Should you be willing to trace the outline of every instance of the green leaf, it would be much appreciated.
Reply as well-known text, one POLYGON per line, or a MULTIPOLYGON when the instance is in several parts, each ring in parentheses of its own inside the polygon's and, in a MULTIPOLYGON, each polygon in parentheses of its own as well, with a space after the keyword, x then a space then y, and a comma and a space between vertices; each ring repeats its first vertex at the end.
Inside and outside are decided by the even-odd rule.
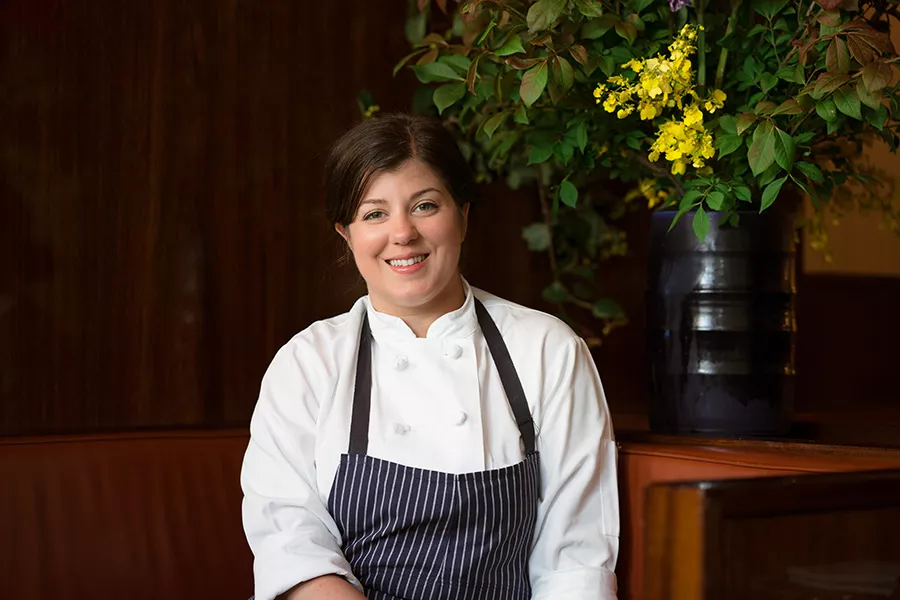
POLYGON ((877 110, 880 105, 881 107, 881 102, 883 94, 880 90, 876 92, 872 93, 867 89, 861 80, 858 80, 856 87, 856 92, 862 104, 877 110))
POLYGON ((752 4, 755 11, 767 19, 772 20, 787 4, 789 0, 754 0, 752 4))
POLYGON ((749 187, 742 185, 735 185, 733 188, 736 197, 740 200, 746 202, 752 202, 752 196, 749 187))
POLYGON ((735 117, 728 115, 724 115, 719 118, 719 124, 723 131, 729 134, 737 134, 737 123, 735 117))
POLYGON ((445 63, 455 69, 460 76, 462 76, 466 74, 472 62, 469 58, 460 54, 448 54, 441 56, 438 60, 438 62, 445 63))
POLYGON ((466 84, 462 82, 454 83, 445 84, 437 88, 433 96, 433 101, 440 114, 447 108, 465 96, 466 90, 466 84))
POLYGON ((598 18, 589 20, 582 28, 581 33, 582 38, 590 40, 596 39, 601 37, 608 31, 614 27, 619 20, 618 16, 612 13, 607 13, 598 18))
POLYGON ((547 62, 543 62, 528 70, 524 75, 520 87, 520 95, 526 106, 531 106, 542 94, 546 86, 548 77, 547 62))
POLYGON ((736 129, 738 134, 741 135, 757 120, 758 116, 752 113, 746 112, 740 115, 736 120, 736 129))
POLYGON ((839 111, 855 119, 862 120, 861 109, 861 103, 855 88, 849 87, 844 87, 835 91, 833 96, 835 105, 839 111))
POLYGON ((558 160, 564 164, 568 164, 574 155, 574 146, 565 140, 562 140, 553 146, 553 153, 558 160))
POLYGON ((576 206, 578 197, 578 189, 569 181, 564 181, 560 186, 559 190, 560 200, 566 205, 573 208, 576 206))
POLYGON ((527 113, 526 107, 524 105, 520 105, 516 110, 514 114, 514 122, 518 124, 527 125, 530 123, 527 113))
POLYGON ((716 138, 715 144, 719 151, 719 159, 730 154, 740 148, 743 143, 743 139, 741 136, 734 134, 725 134, 716 138))
POLYGON ((551 239, 549 227, 544 223, 534 223, 523 228, 522 235, 530 251, 545 251, 549 246, 551 239))
POLYGON ((553 154, 554 145, 533 145, 529 153, 528 164, 530 165, 543 163, 549 159, 553 154))
POLYGON ((815 86, 811 95, 814 99, 819 100, 825 96, 838 88, 849 80, 849 76, 845 74, 822 73, 816 81, 815 86))
POLYGON ((557 304, 565 301, 570 298, 570 294, 566 287, 559 281, 555 281, 542 290, 542 296, 544 300, 550 303, 557 304))
POLYGON ((494 54, 498 56, 507 56, 519 53, 524 53, 525 50, 522 44, 521 37, 516 33, 515 33, 507 39, 501 47, 494 51, 494 54))
POLYGON ((862 69, 862 81, 868 91, 873 93, 881 90, 889 84, 892 78, 892 70, 890 66, 882 62, 871 62, 862 69))
POLYGON ((528 29, 533 32, 550 28, 562 12, 566 4, 565 0, 538 0, 528 11, 526 18, 528 29))
POLYGON ((834 36, 829 45, 826 54, 826 67, 828 72, 843 74, 848 73, 850 66, 850 55, 846 43, 842 37, 834 36))
POLYGON ((561 56, 556 56, 552 65, 552 70, 554 78, 563 93, 567 92, 572 86, 574 82, 574 72, 570 62, 561 56))
POLYGON ((889 112, 885 106, 881 105, 874 111, 866 111, 866 120, 874 127, 881 131, 882 131, 885 124, 889 116, 889 112))
POLYGON ((679 208, 683 208, 687 211, 693 208, 695 202, 703 196, 703 193, 696 189, 692 189, 685 192, 679 204, 679 208))
POLYGON ((602 319, 612 319, 624 317, 624 312, 620 305, 610 299, 601 299, 593 304, 592 309, 592 313, 595 318, 602 319))
POLYGON ((759 77, 760 86, 763 92, 768 92, 778 84, 778 78, 774 74, 768 73, 764 73, 759 77))
POLYGON ((789 98, 772 110, 771 114, 774 116, 786 114, 792 115, 801 114, 805 112, 802 106, 793 98, 789 98))
POLYGON ((760 208, 760 213, 767 209, 776 199, 781 188, 787 179, 787 175, 778 179, 769 184, 764 190, 762 194, 762 198, 760 208))
POLYGON ((496 130, 503 122, 507 117, 509 113, 507 112, 501 112, 489 118, 483 125, 483 130, 488 137, 491 138, 496 130))
POLYGON ((832 98, 829 98, 816 104, 816 111, 819 116, 820 117, 827 122, 831 122, 837 120, 837 108, 832 98))
POLYGON ((794 162, 795 144, 791 136, 787 133, 775 127, 774 155, 776 163, 786 171, 790 172, 794 162))
POLYGON ((697 238, 704 242, 710 228, 710 223, 709 218, 702 205, 697 208, 692 223, 693 230, 697 238))
POLYGON ((823 175, 820 169, 814 164, 802 161, 796 163, 796 167, 813 182, 820 183, 824 181, 823 175))
POLYGON ((427 29, 427 17, 424 11, 421 11, 408 18, 406 21, 404 31, 406 39, 411 45, 416 45, 425 37, 427 29))
POLYGON ((782 172, 782 168, 777 164, 773 162, 771 166, 762 173, 758 178, 758 184, 760 187, 764 187, 774 180, 777 175, 782 172))
POLYGON ((412 68, 420 82, 425 83, 453 81, 465 81, 451 66, 443 62, 433 62, 425 65, 417 66, 413 66, 412 68))
POLYGON ((620 21, 615 24, 615 30, 618 35, 627 41, 628 41, 629 45, 633 45, 637 36, 637 28, 631 22, 620 21))
POLYGON ((748 160, 753 174, 757 176, 762 173, 774 163, 775 159, 775 136, 771 122, 766 121, 759 125, 754 132, 753 137, 753 141, 748 151, 748 160))
POLYGON ((706 203, 710 209, 717 211, 721 209, 724 202, 725 196, 722 192, 718 191, 713 191, 708 194, 706 198, 706 203))
POLYGON ((399 71, 413 58, 428 51, 428 48, 420 48, 407 55, 403 58, 394 66, 393 71, 393 75, 396 76, 399 71))
POLYGON ((583 153, 588 143, 587 125, 585 121, 579 120, 576 126, 569 130, 573 135, 575 144, 583 153))
POLYGON ((803 68, 799 65, 794 66, 787 66, 780 69, 776 72, 776 76, 781 79, 788 82, 802 84, 805 82, 803 75, 803 68))
POLYGON ((581 14, 589 18, 599 17, 603 15, 603 10, 602 3, 598 0, 575 0, 576 7, 581 14))

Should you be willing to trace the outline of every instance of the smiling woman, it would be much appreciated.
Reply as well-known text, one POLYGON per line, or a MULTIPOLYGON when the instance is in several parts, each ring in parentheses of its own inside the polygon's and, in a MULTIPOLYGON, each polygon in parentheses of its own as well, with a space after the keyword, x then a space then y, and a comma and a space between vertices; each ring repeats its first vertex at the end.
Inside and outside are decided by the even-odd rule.
POLYGON ((316 598, 406 600, 433 598, 473 598, 607 600, 616 596, 615 566, 619 531, 615 444, 602 385, 585 343, 557 318, 507 301, 467 285, 457 266, 476 184, 453 139, 437 120, 390 114, 363 122, 338 140, 327 163, 327 216, 345 240, 369 291, 346 313, 314 324, 298 334, 275 355, 262 383, 242 472, 245 532, 254 554, 257 600, 316 598))

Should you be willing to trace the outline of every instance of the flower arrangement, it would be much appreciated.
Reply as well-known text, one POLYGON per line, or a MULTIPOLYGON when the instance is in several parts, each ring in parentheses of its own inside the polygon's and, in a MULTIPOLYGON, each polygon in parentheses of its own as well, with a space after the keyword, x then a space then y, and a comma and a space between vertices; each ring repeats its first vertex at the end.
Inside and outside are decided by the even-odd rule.
POLYGON ((900 212, 894 202, 891 178, 868 167, 858 158, 865 144, 879 139, 895 153, 898 146, 898 55, 889 36, 890 21, 900 18, 899 0, 551 0, 465 0, 449 7, 446 0, 411 0, 407 32, 414 49, 394 70, 409 66, 422 84, 414 99, 417 111, 438 113, 455 135, 482 181, 504 178, 509 187, 536 184, 545 217, 522 233, 530 249, 548 253, 554 277, 543 293, 565 315, 567 305, 589 309, 607 332, 626 321, 621 308, 604 294, 598 276, 602 260, 627 253, 627 240, 617 223, 622 215, 631 210, 677 210, 673 223, 689 213, 697 237, 707 236, 710 211, 722 212, 726 222, 737 227, 742 210, 766 211, 790 188, 817 208, 803 224, 814 247, 825 247, 826 218, 851 209, 880 210, 888 227, 900 236, 900 212))

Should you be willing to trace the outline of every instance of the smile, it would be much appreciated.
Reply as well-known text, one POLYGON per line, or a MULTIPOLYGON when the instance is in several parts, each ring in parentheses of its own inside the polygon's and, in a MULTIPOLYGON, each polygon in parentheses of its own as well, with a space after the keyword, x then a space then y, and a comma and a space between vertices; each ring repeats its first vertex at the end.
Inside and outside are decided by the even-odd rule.
POLYGON ((416 256, 404 259, 394 259, 385 261, 391 266, 394 267, 407 267, 415 265, 424 261, 429 255, 426 254, 416 256))

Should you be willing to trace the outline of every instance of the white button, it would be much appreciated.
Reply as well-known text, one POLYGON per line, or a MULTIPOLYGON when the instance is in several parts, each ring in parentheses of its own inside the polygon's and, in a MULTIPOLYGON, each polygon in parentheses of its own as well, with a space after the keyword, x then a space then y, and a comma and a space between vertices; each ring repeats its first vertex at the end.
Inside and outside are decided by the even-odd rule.
POLYGON ((408 360, 405 356, 401 356, 396 358, 396 369, 401 371, 407 368, 409 364, 408 360))
POLYGON ((408 425, 400 423, 394 423, 394 430, 395 434, 400 435, 405 435, 410 431, 411 427, 408 425))
POLYGON ((462 355, 463 351, 462 347, 456 344, 453 344, 447 348, 446 355, 454 359, 458 358, 462 355))
POLYGON ((460 411, 457 416, 457 418, 455 422, 455 425, 460 426, 467 422, 468 417, 466 413, 462 411, 460 411))

